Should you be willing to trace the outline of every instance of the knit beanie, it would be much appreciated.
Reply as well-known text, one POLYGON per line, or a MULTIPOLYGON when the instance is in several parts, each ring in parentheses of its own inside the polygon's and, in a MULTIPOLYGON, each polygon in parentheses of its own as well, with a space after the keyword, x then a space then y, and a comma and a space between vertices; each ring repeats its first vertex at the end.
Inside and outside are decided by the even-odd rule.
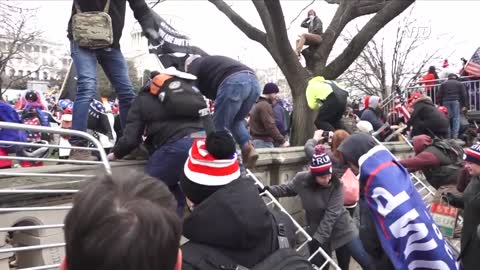
POLYGON ((356 126, 360 132, 366 133, 370 133, 374 131, 372 124, 369 122, 364 120, 360 120, 356 125, 356 126))
POLYGON ((195 204, 199 204, 219 189, 225 186, 240 177, 240 167, 238 161, 235 147, 235 143, 231 135, 225 131, 218 131, 208 135, 206 140, 195 140, 189 152, 189 156, 184 167, 184 173, 180 180, 181 186, 187 198, 195 204))
POLYGON ((325 148, 317 148, 312 158, 310 166, 310 171, 313 176, 321 176, 325 175, 333 173, 332 172, 332 164, 330 158, 325 152, 325 148))
POLYGON ((274 83, 268 83, 264 85, 263 93, 264 95, 276 93, 279 93, 279 90, 278 86, 274 83))
POLYGON ((365 96, 364 99, 364 107, 367 108, 369 107, 369 104, 370 96, 365 96))
POLYGON ((465 152, 464 160, 470 162, 480 165, 480 144, 476 144, 474 145, 473 145, 469 148, 466 149, 465 152))
POLYGON ((380 97, 376 96, 371 96, 369 99, 369 103, 368 107, 373 109, 377 109, 380 103, 381 99, 380 97))

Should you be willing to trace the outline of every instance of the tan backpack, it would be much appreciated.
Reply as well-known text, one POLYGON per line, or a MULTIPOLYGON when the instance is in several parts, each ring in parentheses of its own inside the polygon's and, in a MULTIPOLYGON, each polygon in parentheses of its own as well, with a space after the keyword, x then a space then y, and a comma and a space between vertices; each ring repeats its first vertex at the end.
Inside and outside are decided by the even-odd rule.
POLYGON ((75 7, 77 13, 72 18, 72 32, 74 41, 77 42, 80 47, 92 49, 96 49, 108 47, 113 44, 113 34, 112 21, 110 16, 108 13, 110 6, 110 0, 108 0, 103 11, 82 12, 78 3, 78 0, 74 0, 75 7))

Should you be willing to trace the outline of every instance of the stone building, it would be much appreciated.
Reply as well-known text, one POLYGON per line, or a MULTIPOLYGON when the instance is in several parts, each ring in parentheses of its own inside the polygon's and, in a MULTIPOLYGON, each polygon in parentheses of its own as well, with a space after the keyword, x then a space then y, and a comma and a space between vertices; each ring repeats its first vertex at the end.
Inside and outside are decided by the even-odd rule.
MULTIPOLYGON (((46 40, 38 39, 29 44, 21 45, 17 54, 8 62, 4 76, 11 77, 22 77, 28 75, 27 79, 40 80, 45 81, 58 79, 64 71, 68 69, 71 59, 68 53, 68 48, 63 44, 53 42, 46 40)), ((11 45, 12 40, 4 36, 0 36, 0 52, 7 53, 11 45)))

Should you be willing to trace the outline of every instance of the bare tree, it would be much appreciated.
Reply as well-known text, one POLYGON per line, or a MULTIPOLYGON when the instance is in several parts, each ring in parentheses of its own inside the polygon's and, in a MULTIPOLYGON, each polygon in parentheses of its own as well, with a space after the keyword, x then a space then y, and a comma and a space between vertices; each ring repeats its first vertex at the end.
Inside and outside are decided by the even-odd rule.
POLYGON ((27 51, 30 47, 41 34, 41 32, 33 28, 32 27, 32 18, 35 18, 36 11, 31 9, 25 9, 14 6, 6 2, 0 4, 0 86, 0 99, 6 90, 14 83, 27 78, 31 76, 32 73, 38 72, 44 67, 43 63, 38 64, 36 70, 17 76, 8 76, 11 74, 7 74, 7 68, 10 72, 12 60, 23 59, 28 62, 36 64, 36 59, 33 59, 27 51))
MULTIPOLYGON (((440 47, 435 50, 429 50, 423 54, 419 54, 419 49, 425 46, 425 41, 431 37, 423 28, 418 26, 418 22, 411 17, 412 8, 410 13, 399 21, 397 25, 395 37, 392 50, 386 49, 385 42, 385 34, 370 41, 355 61, 349 68, 339 79, 341 80, 353 90, 369 95, 375 95, 385 98, 393 91, 396 86, 404 87, 409 79, 413 77, 418 77, 428 63, 440 59, 439 55, 440 47)), ((347 42, 351 42, 351 37, 344 37, 347 42)))
POLYGON ((339 5, 330 24, 322 36, 323 40, 319 46, 311 46, 302 52, 306 59, 307 69, 303 68, 297 58, 289 40, 282 7, 279 0, 252 0, 264 27, 265 31, 256 28, 244 19, 222 0, 208 0, 222 12, 248 37, 264 46, 271 55, 286 77, 292 91, 295 109, 293 120, 293 128, 294 132, 292 142, 295 145, 303 144, 312 133, 314 128, 313 123, 314 113, 308 109, 305 94, 305 90, 309 77, 321 75, 328 79, 335 79, 341 75, 361 53, 363 49, 379 30, 410 6, 416 0, 324 0, 329 3, 339 5), (328 59, 337 40, 347 24, 356 18, 370 14, 375 14, 352 39, 341 54, 327 64, 328 59))
MULTIPOLYGON (((388 73, 387 72, 384 48, 384 40, 383 38, 379 41, 373 40, 369 42, 362 52, 352 65, 339 78, 340 81, 347 86, 351 93, 356 93, 360 92, 369 96, 373 95, 380 96, 385 98, 389 93, 387 82, 388 73)), ((346 42, 349 42, 350 38, 345 38, 346 42)))
POLYGON ((151 8, 153 8, 159 4, 162 4, 160 3, 164 2, 168 0, 148 0, 147 3, 151 8))

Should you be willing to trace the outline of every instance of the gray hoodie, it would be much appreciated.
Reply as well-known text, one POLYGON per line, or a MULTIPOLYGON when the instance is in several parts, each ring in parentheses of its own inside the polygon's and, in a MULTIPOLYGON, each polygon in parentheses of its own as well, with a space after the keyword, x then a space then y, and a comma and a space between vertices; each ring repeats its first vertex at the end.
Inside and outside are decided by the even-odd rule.
POLYGON ((358 166, 358 161, 360 157, 366 153, 371 149, 377 145, 377 144, 370 134, 363 133, 358 133, 350 136, 338 147, 338 151, 341 152, 343 157, 346 162, 350 162, 358 166))

